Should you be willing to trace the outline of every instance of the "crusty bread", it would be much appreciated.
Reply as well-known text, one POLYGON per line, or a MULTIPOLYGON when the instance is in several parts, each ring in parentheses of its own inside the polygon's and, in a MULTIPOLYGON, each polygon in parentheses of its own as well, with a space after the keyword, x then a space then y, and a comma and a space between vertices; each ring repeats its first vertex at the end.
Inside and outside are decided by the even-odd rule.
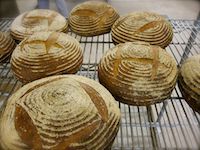
POLYGON ((6 33, 2 32, 0 32, 0 62, 2 62, 6 60, 11 54, 15 48, 16 45, 14 40, 6 33))
POLYGON ((180 69, 178 80, 178 84, 181 91, 186 101, 190 106, 192 109, 199 113, 200 113, 200 55, 196 55, 189 58, 184 62, 180 69))
POLYGON ((134 12, 121 17, 115 22, 112 28, 112 37, 113 41, 115 44, 127 42, 140 41, 144 41, 149 43, 153 45, 157 45, 163 48, 164 48, 169 45, 169 44, 172 40, 173 36, 173 32, 172 27, 168 21, 163 17, 157 14, 148 12, 134 12))
POLYGON ((69 17, 69 21, 71 29, 76 33, 80 35, 87 36, 93 36, 106 33, 110 31, 113 24, 119 17, 119 16, 115 9, 110 5, 104 2, 94 1, 89 1, 87 2, 86 2, 79 4, 75 7, 72 10, 69 17))
POLYGON ((67 150, 72 149, 103 150, 107 150, 112 144, 118 131, 120 118, 120 111, 112 95, 101 85, 96 81, 83 77, 75 75, 59 75, 61 76, 56 76, 44 78, 25 85, 10 97, 1 116, 0 123, 0 139, 2 148, 6 150, 10 149, 15 150, 35 149, 36 150, 67 150))
POLYGON ((40 9, 36 9, 28 12, 26 12, 18 16, 13 22, 11 26, 11 34, 15 40, 16 39, 18 41, 22 41, 24 38, 29 36, 36 32, 47 31, 52 31, 66 32, 68 29, 68 24, 66 20, 63 16, 56 12, 51 10, 40 9))
POLYGON ((101 60, 98 67, 98 75, 100 83, 106 87, 113 95, 117 100, 128 104, 135 105, 149 105, 158 102, 160 102, 170 97, 172 91, 175 85, 177 76, 177 68, 175 60, 164 50, 158 46, 154 46, 144 42, 129 42, 125 43, 119 44, 117 46, 108 50, 101 60))
POLYGON ((80 45, 78 41, 72 37, 64 33, 54 32, 38 32, 29 37, 24 40, 17 46, 12 55, 11 60, 11 67, 14 74, 21 82, 25 83, 41 78, 57 74, 62 74, 66 73, 70 74, 75 73, 80 69, 83 59, 82 51, 80 45))

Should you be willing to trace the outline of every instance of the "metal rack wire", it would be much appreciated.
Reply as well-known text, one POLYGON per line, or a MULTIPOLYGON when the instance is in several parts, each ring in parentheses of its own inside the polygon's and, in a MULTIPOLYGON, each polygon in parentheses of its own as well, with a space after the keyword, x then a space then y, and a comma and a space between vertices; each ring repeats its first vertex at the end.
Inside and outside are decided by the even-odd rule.
MULTIPOLYGON (((157 104, 146 107, 142 106, 140 107, 127 105, 119 102, 119 107, 120 107, 122 116, 120 129, 115 141, 112 149, 114 150, 151 149, 200 149, 200 115, 194 112, 187 104, 183 98, 177 86, 176 86, 170 98, 162 103, 157 104)), ((178 65, 184 61, 188 57, 200 53, 200 21, 178 20, 171 20, 174 32, 174 37, 172 42, 166 49, 176 60, 178 65)), ((112 42, 110 33, 99 36, 91 37, 82 37, 70 32, 68 33, 79 40, 84 52, 84 61, 82 67, 78 73, 80 75, 88 77, 95 80, 98 80, 97 73, 97 64, 105 51, 114 46, 112 42)), ((0 105, 7 100, 9 96, 21 86, 21 83, 14 78, 11 71, 9 62, 0 63, 0 105)), ((13 19, 0 19, 0 31, 8 31, 11 23, 13 19)))

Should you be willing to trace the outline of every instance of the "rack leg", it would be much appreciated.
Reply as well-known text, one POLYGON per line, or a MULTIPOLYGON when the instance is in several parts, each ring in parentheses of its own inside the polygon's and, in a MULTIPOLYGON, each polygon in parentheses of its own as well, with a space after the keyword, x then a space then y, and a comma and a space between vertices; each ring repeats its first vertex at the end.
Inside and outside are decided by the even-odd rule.
POLYGON ((154 149, 158 148, 158 143, 156 131, 155 132, 156 127, 153 123, 152 125, 153 121, 155 124, 155 120, 154 122, 152 111, 151 106, 147 106, 147 109, 148 121, 150 124, 150 130, 152 142, 152 145, 154 149))
POLYGON ((168 106, 168 101, 164 101, 163 104, 162 108, 161 109, 159 115, 158 113, 158 117, 156 121, 156 122, 160 122, 161 119, 166 109, 167 104, 168 106))
MULTIPOLYGON (((197 36, 197 34, 199 31, 193 27, 191 33, 191 34, 189 38, 185 49, 182 57, 180 63, 181 65, 183 63, 185 59, 187 59, 193 44, 193 43, 195 40, 197 36)), ((197 20, 200 19, 200 11, 197 18, 197 20)), ((199 21, 195 21, 194 24, 194 26, 196 26, 198 22, 199 21)))

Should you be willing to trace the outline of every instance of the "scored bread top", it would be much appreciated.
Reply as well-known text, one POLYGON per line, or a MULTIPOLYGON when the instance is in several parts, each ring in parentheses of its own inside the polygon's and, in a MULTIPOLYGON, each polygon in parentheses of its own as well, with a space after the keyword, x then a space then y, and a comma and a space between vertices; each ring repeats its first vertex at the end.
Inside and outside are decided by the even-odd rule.
POLYGON ((16 45, 14 40, 6 33, 2 32, 0 32, 0 62, 1 62, 5 60, 10 56, 16 45))
POLYGON ((98 69, 98 74, 100 82, 115 96, 117 100, 127 103, 135 105, 148 105, 157 102, 159 102, 169 97, 174 86, 175 86, 177 75, 177 69, 175 60, 164 50, 158 46, 154 46, 144 42, 126 42, 128 43, 119 44, 113 48, 107 51, 100 61, 98 69))
POLYGON ((186 86, 184 87, 183 87, 187 93, 188 94, 194 99, 197 100, 199 105, 200 105, 200 55, 196 55, 189 58, 185 61, 181 67, 180 72, 180 78, 181 78, 179 83, 183 86, 186 86))
POLYGON ((116 20, 119 16, 116 10, 110 5, 104 2, 93 1, 89 1, 80 4, 73 8, 70 14, 69 19, 70 26, 72 30, 78 34, 86 36, 92 36, 105 33, 110 31, 111 27, 116 20))
POLYGON ((13 22, 11 26, 11 33, 12 35, 15 39, 20 41, 26 37, 36 32, 47 31, 67 31, 68 27, 68 24, 66 20, 63 16, 56 12, 51 10, 41 9, 38 9, 27 12, 26 12, 18 16, 13 22))
POLYGON ((44 77, 57 74, 68 73, 76 73, 79 69, 82 63, 83 59, 83 54, 79 42, 74 38, 64 33, 54 32, 38 32, 29 37, 24 40, 17 46, 12 55, 11 62, 11 67, 15 76, 21 81, 25 83, 44 77))
POLYGON ((112 36, 114 43, 120 43, 136 41, 138 41, 136 40, 148 42, 151 44, 160 46, 163 48, 169 45, 173 37, 173 32, 172 27, 168 21, 163 17, 162 16, 155 13, 145 12, 135 12, 123 16, 118 19, 114 24, 112 28, 112 36))
POLYGON ((120 112, 112 95, 101 85, 93 80, 84 77, 73 75, 60 75, 41 79, 26 85, 20 89, 10 97, 1 117, 0 126, 0 133, 1 146, 5 149, 13 149, 17 150, 26 149, 49 149, 53 150, 76 149, 100 150, 105 149, 113 140, 117 132, 120 118, 120 112))

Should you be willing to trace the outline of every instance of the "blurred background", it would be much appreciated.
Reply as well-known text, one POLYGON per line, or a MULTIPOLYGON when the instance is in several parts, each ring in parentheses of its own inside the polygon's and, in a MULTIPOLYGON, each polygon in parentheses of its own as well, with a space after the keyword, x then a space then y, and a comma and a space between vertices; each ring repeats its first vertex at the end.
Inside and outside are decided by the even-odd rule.
MULTIPOLYGON (((195 19, 198 17, 200 9, 200 0, 103 0, 101 1, 106 1, 115 7, 119 12, 122 15, 129 12, 145 10, 145 11, 149 11, 156 12, 163 15, 167 15, 169 18, 178 19, 195 19)), ((37 6, 38 0, 0 0, 0 18, 15 17, 19 14, 28 10, 31 10, 37 8, 37 6)), ((69 11, 76 5, 81 2, 87 1, 85 0, 65 0, 67 4, 67 8, 69 11)), ((50 9, 58 11, 57 10, 57 6, 56 8, 55 0, 50 0, 50 9)))

